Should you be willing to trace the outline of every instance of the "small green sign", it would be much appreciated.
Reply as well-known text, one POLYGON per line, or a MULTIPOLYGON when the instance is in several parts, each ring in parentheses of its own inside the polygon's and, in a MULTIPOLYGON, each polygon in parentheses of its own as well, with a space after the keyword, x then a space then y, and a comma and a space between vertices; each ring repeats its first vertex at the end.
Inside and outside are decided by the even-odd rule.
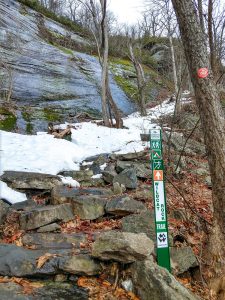
POLYGON ((164 176, 164 168, 162 154, 162 138, 160 129, 152 129, 150 132, 151 162, 152 160, 153 185, 154 204, 155 216, 155 224, 157 247, 157 257, 158 265, 165 268, 169 271, 171 271, 170 260, 169 244, 168 231, 167 212, 166 205, 166 198, 164 176))

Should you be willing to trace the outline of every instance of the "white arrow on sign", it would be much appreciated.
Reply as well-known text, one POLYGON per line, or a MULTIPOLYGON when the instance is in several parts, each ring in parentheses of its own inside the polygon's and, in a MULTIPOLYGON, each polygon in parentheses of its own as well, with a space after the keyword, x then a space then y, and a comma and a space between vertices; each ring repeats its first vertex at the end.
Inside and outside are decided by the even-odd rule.
POLYGON ((161 173, 158 171, 155 176, 156 176, 159 181, 161 178, 161 173))

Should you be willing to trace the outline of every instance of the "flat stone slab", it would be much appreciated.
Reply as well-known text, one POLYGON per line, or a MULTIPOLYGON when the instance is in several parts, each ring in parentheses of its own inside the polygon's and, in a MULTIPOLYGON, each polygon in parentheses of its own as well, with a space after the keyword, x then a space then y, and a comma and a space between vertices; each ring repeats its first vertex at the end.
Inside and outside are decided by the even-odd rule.
POLYGON ((71 200, 78 199, 76 198, 83 195, 87 195, 106 196, 111 196, 109 195, 113 193, 107 189, 95 188, 86 188, 82 189, 76 188, 69 188, 65 186, 57 186, 52 189, 51 198, 51 204, 55 205, 65 203, 71 202, 71 200))
POLYGON ((118 261, 124 263, 129 263, 134 262, 138 260, 144 260, 153 252, 154 248, 154 243, 144 234, 137 234, 125 232, 110 231, 106 232, 100 234, 95 241, 92 246, 92 250, 91 255, 102 260, 113 260, 118 261))
POLYGON ((79 171, 65 171, 61 173, 63 176, 67 176, 71 177, 79 182, 86 181, 90 179, 94 174, 92 170, 81 170, 79 171))
POLYGON ((18 189, 30 189, 47 190, 51 190, 54 186, 58 185, 62 185, 62 181, 61 180, 58 176, 47 174, 38 173, 30 172, 8 171, 5 171, 3 175, 0 178, 3 181, 7 183, 10 187, 18 189))
POLYGON ((145 205, 142 202, 134 200, 127 196, 121 196, 123 197, 118 197, 118 198, 107 201, 105 208, 106 212, 111 214, 120 216, 124 216, 135 213, 139 213, 147 210, 146 209, 145 205))
POLYGON ((28 246, 35 246, 35 249, 63 249, 80 248, 80 243, 84 243, 86 242, 86 238, 85 234, 77 233, 70 234, 58 233, 27 233, 22 237, 22 241, 23 245, 28 246))
POLYGON ((66 222, 72 220, 74 217, 71 204, 65 203, 65 204, 53 206, 46 206, 44 207, 31 209, 30 211, 22 212, 20 216, 20 223, 21 229, 26 230, 30 230, 35 229, 48 224, 60 221, 66 222))
POLYGON ((38 232, 43 233, 48 232, 61 231, 61 226, 56 223, 54 223, 40 227, 37 231, 38 232))
POLYGON ((141 159, 145 158, 148 153, 145 151, 141 151, 139 152, 123 154, 109 154, 111 155, 109 157, 113 160, 125 160, 125 161, 141 159))
MULTIPOLYGON (((0 244, 0 276, 12 276, 21 277, 47 275, 52 275, 57 274, 57 268, 59 257, 55 257, 45 263, 43 267, 38 270, 36 266, 38 258, 46 253, 46 251, 36 250, 30 250, 10 244, 0 244)), ((54 253, 57 254, 62 255, 63 251, 57 252, 55 249, 54 253)))
POLYGON ((63 273, 81 275, 96 275, 100 273, 101 269, 100 262, 96 261, 89 256, 85 254, 81 254, 73 256, 69 251, 65 250, 50 250, 46 251, 40 250, 30 250, 10 244, 0 244, 0 275, 4 276, 29 277, 34 277, 54 275, 63 273), (37 262, 40 257, 47 253, 55 254, 57 256, 49 258, 41 268, 37 268, 37 262))
POLYGON ((75 199, 71 202, 73 209, 73 213, 78 216, 83 220, 94 220, 104 215, 105 213, 105 208, 106 202, 107 200, 103 198, 99 198, 99 196, 91 195, 83 195, 85 196, 80 196, 75 199))

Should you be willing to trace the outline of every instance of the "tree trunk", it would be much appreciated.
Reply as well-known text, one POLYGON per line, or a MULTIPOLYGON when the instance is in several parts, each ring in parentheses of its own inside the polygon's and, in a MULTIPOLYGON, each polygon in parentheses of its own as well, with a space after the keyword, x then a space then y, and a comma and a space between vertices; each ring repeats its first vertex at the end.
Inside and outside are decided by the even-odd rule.
POLYGON ((103 53, 102 68, 102 112, 104 125, 109 127, 110 126, 109 117, 107 106, 107 82, 108 62, 108 44, 107 31, 106 12, 106 1, 102 0, 101 0, 102 16, 101 28, 102 30, 102 49, 103 53))
POLYGON ((210 64, 207 52, 207 46, 205 38, 200 26, 195 8, 192 0, 172 0, 173 5, 176 12, 180 30, 190 74, 195 92, 196 100, 200 115, 210 170, 212 182, 213 204, 214 211, 213 214, 213 229, 210 234, 209 251, 209 258, 213 259, 212 271, 217 273, 217 276, 221 276, 225 269, 225 185, 225 154, 224 149, 225 145, 224 118, 220 103, 219 96, 213 78, 212 71, 209 69, 209 75, 205 78, 199 78, 197 72, 199 68, 210 68, 210 64))
POLYGON ((178 83, 177 74, 176 65, 175 56, 173 43, 172 38, 173 37, 169 34, 170 49, 171 51, 172 64, 173 74, 174 84, 175 92, 177 95, 178 91, 178 83))
POLYGON ((129 46, 129 50, 132 62, 134 66, 136 73, 137 77, 138 93, 138 99, 140 110, 140 112, 142 116, 146 116, 147 114, 145 102, 145 87, 146 83, 144 75, 144 72, 141 65, 135 56, 133 50, 132 44, 130 42, 129 46))

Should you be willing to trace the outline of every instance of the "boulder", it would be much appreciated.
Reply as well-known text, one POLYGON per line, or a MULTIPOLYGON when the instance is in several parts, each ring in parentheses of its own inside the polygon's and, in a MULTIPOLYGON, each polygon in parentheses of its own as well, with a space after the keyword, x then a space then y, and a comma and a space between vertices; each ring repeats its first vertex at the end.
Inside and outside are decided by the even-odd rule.
POLYGON ((191 247, 181 247, 177 248, 175 247, 171 247, 170 250, 171 259, 173 263, 172 264, 174 269, 174 273, 177 275, 179 275, 185 272, 191 270, 189 269, 195 268, 199 266, 198 262, 195 256, 191 247))
POLYGON ((130 168, 123 171, 119 174, 114 177, 113 182, 113 183, 117 182, 121 185, 122 184, 127 188, 132 189, 136 189, 137 185, 137 179, 136 170, 134 168, 130 168))
POLYGON ((105 207, 105 211, 108 213, 119 216, 123 216, 135 213, 139 213, 147 210, 146 209, 145 205, 142 202, 134 200, 127 196, 123 196, 118 198, 117 198, 107 201, 107 203, 105 207))
POLYGON ((94 220, 104 215, 105 213, 105 208, 106 200, 102 198, 102 200, 99 196, 91 195, 84 195, 78 197, 71 202, 72 203, 73 211, 75 215, 79 216, 80 219, 85 220, 94 220))
MULTIPOLYGON (((12 244, 0 244, 0 276, 12 276, 21 277, 47 275, 52 275, 57 273, 57 268, 59 257, 55 257, 46 262, 42 268, 37 269, 36 264, 39 257, 45 254, 42 250, 30 250, 22 248, 12 244)), ((60 251, 60 256, 62 253, 60 251)))
POLYGON ((126 232, 139 233, 145 233, 151 240, 155 241, 156 238, 155 233, 155 225, 154 212, 149 210, 147 211, 141 212, 140 214, 136 214, 124 217, 122 220, 122 231, 126 232))
POLYGON ((85 195, 94 195, 102 197, 103 196, 108 196, 112 193, 107 189, 99 188, 87 188, 83 189, 75 188, 70 188, 63 186, 58 186, 52 189, 51 197, 51 201, 50 199, 52 205, 55 205, 64 203, 68 203, 68 202, 72 203, 73 200, 80 196, 85 195))
POLYGON ((139 296, 141 300, 147 300, 151 299, 158 300, 201 300, 196 296, 194 295, 177 281, 165 268, 162 268, 155 264, 151 258, 143 261, 138 261, 133 264, 130 269, 130 273, 132 277, 135 289, 135 293, 139 296))
POLYGON ((48 206, 37 208, 31 209, 30 211, 22 212, 20 216, 20 223, 21 229, 26 230, 30 230, 38 228, 45 225, 53 223, 57 221, 61 221, 66 222, 72 220, 74 217, 72 210, 72 206, 69 204, 65 203, 65 204, 54 206, 48 206))
POLYGON ((136 170, 136 174, 138 178, 143 179, 149 179, 151 175, 150 166, 150 161, 147 165, 147 163, 136 162, 132 161, 117 161, 116 170, 119 173, 125 170, 130 168, 134 168, 136 170))
POLYGON ((22 237, 22 241, 23 245, 28 246, 28 247, 33 246, 37 249, 70 249, 76 247, 76 248, 80 248, 80 243, 85 243, 86 241, 86 237, 84 234, 78 233, 69 234, 57 233, 28 233, 30 234, 26 234, 22 237))
POLYGON ((147 258, 152 252, 154 248, 154 243, 144 234, 125 233, 114 231, 105 232, 100 234, 95 241, 92 246, 92 250, 91 255, 102 260, 113 260, 118 261, 122 263, 129 263, 133 262, 137 260, 143 260, 147 258))
POLYGON ((115 165, 113 164, 111 164, 107 166, 103 172, 102 170, 102 175, 105 182, 108 183, 112 184, 113 182, 114 177, 118 174, 117 173, 115 169, 115 165))
POLYGON ((119 195, 124 194, 122 193, 126 191, 126 187, 122 184, 121 185, 117 182, 116 181, 113 185, 113 189, 112 190, 115 195, 119 195))
POLYGON ((100 263, 91 258, 89 255, 84 255, 80 255, 70 256, 60 260, 59 267, 62 271, 72 274, 79 275, 86 275, 90 276, 97 275, 101 272, 101 267, 100 263))
POLYGON ((62 183, 61 179, 57 176, 46 174, 30 172, 10 171, 5 171, 3 175, 1 176, 1 180, 7 183, 11 188, 20 189, 30 189, 47 190, 51 190, 54 186, 61 185, 62 185, 62 183))
POLYGON ((0 225, 2 225, 5 220, 5 219, 10 207, 10 205, 6 203, 2 200, 0 200, 0 225))

